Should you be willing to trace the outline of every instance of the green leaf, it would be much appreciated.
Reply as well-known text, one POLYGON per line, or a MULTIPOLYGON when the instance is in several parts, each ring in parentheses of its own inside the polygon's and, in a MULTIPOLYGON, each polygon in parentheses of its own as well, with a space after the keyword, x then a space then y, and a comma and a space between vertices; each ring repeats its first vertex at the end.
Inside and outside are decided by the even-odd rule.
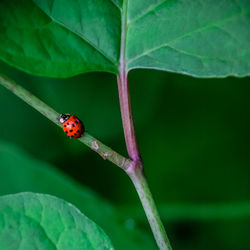
POLYGON ((76 0, 69 1, 63 0, 15 0, 11 1, 3 0, 0 5, 0 58, 14 66, 31 73, 45 76, 66 77, 90 71, 104 71, 117 74, 119 62, 128 70, 139 68, 148 68, 176 72, 199 77, 223 77, 231 75, 238 76, 245 76, 250 74, 250 50, 249 46, 250 32, 250 6, 248 0, 224 0, 219 2, 214 0, 195 1, 189 0, 153 0, 149 1, 137 0, 84 0, 80 1, 76 0))
POLYGON ((125 216, 119 210, 87 188, 81 186, 48 164, 37 160, 28 155, 18 148, 6 143, 0 142, 0 195, 29 191, 39 193, 47 193, 58 197, 68 201, 80 209, 82 213, 86 215, 100 225, 111 238, 115 248, 123 250, 132 249, 155 249, 155 245, 151 237, 140 229, 136 224, 130 214, 125 216), (133 227, 127 227, 127 220, 132 221, 133 227))
POLYGON ((145 1, 138 0, 128 1, 127 26, 126 46, 127 64, 127 69, 140 68, 150 68, 170 71, 202 77, 221 77, 230 75, 243 76, 250 74, 250 49, 249 45, 250 33, 250 6, 249 1, 245 0, 234 1, 232 0, 224 0, 220 1, 212 0, 195 1, 191 0, 163 0, 145 1))
POLYGON ((74 18, 69 21, 75 26, 71 29, 59 24, 45 14, 30 0, 12 0, 14 1, 2 0, 0 4, 0 56, 4 61, 25 71, 34 74, 46 76, 65 77, 93 71, 103 71, 116 73, 116 67, 118 55, 116 47, 119 47, 119 41, 115 40, 120 28, 118 15, 119 11, 111 2, 105 6, 92 4, 88 9, 87 24, 88 29, 86 30, 87 36, 83 36, 86 34, 79 34, 78 29, 86 25, 80 17, 82 9, 77 8, 78 12, 73 12, 73 6, 68 6, 64 4, 59 6, 55 5, 58 10, 52 13, 60 15, 61 10, 60 6, 64 9, 65 18, 74 18), (109 27, 107 32, 102 31, 102 39, 100 39, 100 33, 104 25, 109 27), (113 10, 113 15, 109 14, 108 10, 113 10), (95 41, 89 41, 90 35, 95 41), (96 23, 96 28, 90 25, 96 23), (92 14, 99 14, 97 18, 92 14), (67 12, 69 16, 65 16, 67 12))
POLYGON ((0 198, 0 249, 4 250, 21 249, 19 250, 36 249, 75 249, 113 249, 113 248, 109 239, 99 227, 85 216, 76 208, 69 203, 55 197, 49 195, 29 193, 19 193, 21 194, 7 195, 0 198))

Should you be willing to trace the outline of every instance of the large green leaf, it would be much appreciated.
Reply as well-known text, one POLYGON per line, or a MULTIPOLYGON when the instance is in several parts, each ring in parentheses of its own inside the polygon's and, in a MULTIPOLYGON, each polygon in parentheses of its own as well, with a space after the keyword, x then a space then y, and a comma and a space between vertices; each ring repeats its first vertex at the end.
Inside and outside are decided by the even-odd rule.
MULTIPOLYGON (((87 216, 101 226, 110 237, 114 245, 115 249, 127 250, 128 249, 154 249, 155 247, 152 237, 140 230, 140 229, 134 222, 134 227, 127 227, 126 224, 128 219, 133 222, 130 214, 125 216, 117 209, 107 202, 96 195, 85 187, 83 187, 73 181, 48 164, 34 159, 18 148, 6 143, 0 143, 0 195, 29 191, 39 193, 45 193, 53 195, 72 203, 78 208, 87 216)), ((88 167, 83 165, 82 167, 88 167)))
POLYGON ((222 77, 230 75, 245 76, 250 74, 250 50, 249 46, 250 32, 250 5, 249 0, 223 0, 219 1, 213 0, 194 1, 190 0, 126 0, 122 1, 118 0, 70 0, 33 0, 12 1, 2 0, 0 8, 0 58, 26 71, 36 74, 48 76, 65 77, 90 71, 104 71, 118 73, 119 61, 128 70, 136 68, 149 68, 176 72, 201 77, 222 77))
MULTIPOLYGON (((71 30, 59 24, 45 14, 30 0, 12 0, 14 1, 2 0, 0 4, 0 57, 5 61, 21 69, 34 74, 50 76, 64 77, 92 71, 99 71, 116 72, 117 57, 117 53, 113 47, 119 47, 119 41, 115 41, 115 37, 119 32, 119 14, 114 14, 102 25, 113 25, 113 28, 109 27, 110 35, 108 31, 106 35, 103 31, 103 36, 107 37, 104 42, 100 42, 100 34, 96 33, 97 29, 103 29, 98 23, 95 29, 91 28, 97 44, 88 41, 88 37, 83 37, 78 32, 77 27, 71 30), (107 46, 103 48, 101 45, 103 44, 107 46)), ((102 20, 106 20, 105 16, 102 17, 100 11, 103 10, 103 15, 108 14, 108 10, 112 10, 112 2, 110 6, 92 5, 97 7, 96 10, 90 9, 90 13, 98 14, 98 19, 102 20)), ((64 14, 71 13, 71 7, 64 4, 60 6, 65 10, 64 14)), ((77 21, 78 26, 84 25, 79 22, 80 16, 75 16, 75 19, 69 21, 75 23, 77 21)), ((97 18, 93 16, 88 16, 88 22, 95 23, 97 18)), ((80 9, 75 15, 81 15, 80 9)))
POLYGON ((7 195, 0 198, 0 250, 13 250, 17 249, 21 250, 34 249, 48 250, 59 249, 70 249, 74 250, 93 249, 113 249, 110 241, 106 234, 93 222, 85 216, 76 208, 70 204, 60 199, 49 195, 29 193, 22 193, 14 195, 7 195))

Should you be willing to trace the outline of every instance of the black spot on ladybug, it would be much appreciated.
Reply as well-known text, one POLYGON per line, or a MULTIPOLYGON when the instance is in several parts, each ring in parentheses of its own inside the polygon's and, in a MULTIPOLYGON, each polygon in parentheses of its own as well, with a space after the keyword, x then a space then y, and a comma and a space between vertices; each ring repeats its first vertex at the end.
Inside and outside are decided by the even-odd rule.
POLYGON ((63 126, 66 127, 66 125, 63 126))
POLYGON ((79 121, 75 120, 75 123, 78 124, 78 122, 79 121))
POLYGON ((75 124, 72 124, 73 127, 75 127, 75 124))
POLYGON ((73 130, 70 130, 70 132, 73 132, 73 130))
POLYGON ((81 132, 79 131, 81 130, 77 130, 77 133, 81 132))
POLYGON ((75 136, 78 134, 74 133, 75 136))
POLYGON ((67 125, 69 125, 69 122, 67 122, 67 125))
POLYGON ((74 138, 74 136, 69 136, 72 138, 74 138))
POLYGON ((68 131, 65 131, 66 134, 68 134, 68 131))

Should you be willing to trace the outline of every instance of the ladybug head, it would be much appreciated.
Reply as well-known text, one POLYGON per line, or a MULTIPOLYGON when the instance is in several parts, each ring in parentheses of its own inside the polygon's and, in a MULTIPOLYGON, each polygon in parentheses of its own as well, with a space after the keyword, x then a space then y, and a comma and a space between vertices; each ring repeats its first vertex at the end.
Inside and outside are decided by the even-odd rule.
POLYGON ((69 119, 70 115, 71 114, 60 114, 58 117, 58 121, 61 123, 63 123, 67 120, 69 119))

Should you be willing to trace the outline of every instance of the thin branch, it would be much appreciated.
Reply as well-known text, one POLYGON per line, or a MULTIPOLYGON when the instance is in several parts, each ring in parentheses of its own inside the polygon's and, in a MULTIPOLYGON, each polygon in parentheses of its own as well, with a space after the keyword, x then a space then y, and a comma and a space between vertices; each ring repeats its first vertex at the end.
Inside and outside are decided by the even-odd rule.
MULTIPOLYGON (((0 75, 0 84, 9 90, 39 112, 57 125, 61 127, 61 125, 56 118, 60 115, 57 112, 28 91, 22 87, 18 85, 12 80, 8 79, 6 76, 0 75)), ((85 132, 83 136, 78 140, 96 152, 104 159, 108 160, 116 165, 126 171, 131 165, 131 160, 127 159, 104 144, 89 134, 85 132)))
POLYGON ((133 121, 132 114, 130 99, 128 82, 127 80, 127 76, 126 72, 121 72, 119 77, 118 75, 117 80, 119 95, 120 105, 122 120, 125 138, 128 154, 131 160, 137 162, 137 165, 141 165, 141 159, 137 143, 133 121))
POLYGON ((143 172, 142 168, 136 168, 132 171, 127 172, 135 187, 142 204, 152 231, 155 239, 160 250, 170 250, 172 249, 168 238, 165 229, 161 220, 157 209, 154 201, 149 187, 146 179, 143 172))
POLYGON ((172 249, 169 242, 167 235, 155 204, 144 174, 143 167, 136 139, 130 101, 130 97, 128 85, 127 80, 127 75, 126 73, 117 77, 119 93, 120 105, 125 138, 128 153, 132 161, 130 167, 126 169, 126 172, 132 181, 134 185, 144 209, 155 239, 160 250, 168 250, 172 249))

